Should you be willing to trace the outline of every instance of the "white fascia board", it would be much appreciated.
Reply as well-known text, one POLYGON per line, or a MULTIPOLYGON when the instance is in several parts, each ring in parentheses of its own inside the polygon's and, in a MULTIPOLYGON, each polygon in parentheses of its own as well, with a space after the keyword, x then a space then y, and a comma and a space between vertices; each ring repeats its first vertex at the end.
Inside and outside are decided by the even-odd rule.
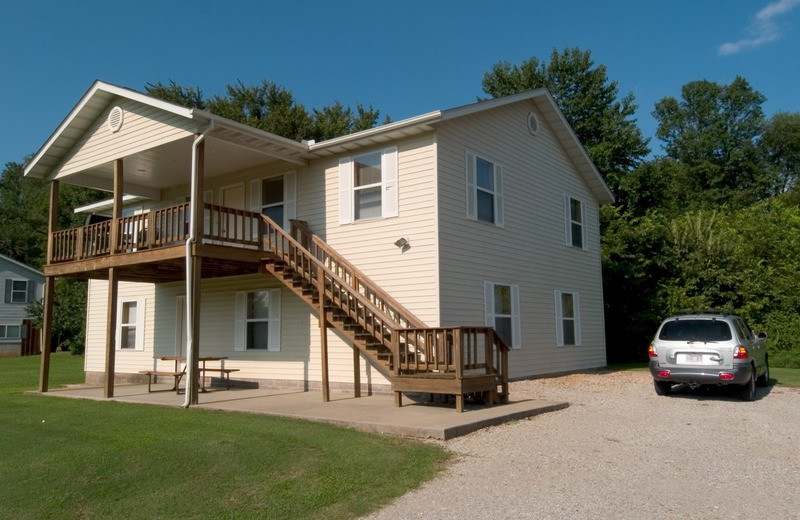
MULTIPOLYGON (((190 119, 192 118, 192 110, 148 96, 139 92, 96 80, 93 84, 30 161, 25 165, 24 176, 28 176, 34 168, 51 147, 76 118, 96 96, 98 92, 107 93, 111 95, 131 99, 175 114, 190 119)), ((32 175, 32 177, 44 178, 44 175, 32 175)))
MULTIPOLYGON (((83 213, 91 213, 106 210, 113 208, 114 199, 107 199, 91 204, 74 208, 74 214, 83 213)), ((123 204, 136 202, 149 199, 140 196, 127 194, 129 195, 123 195, 122 200, 123 204)))
POLYGON ((417 126, 422 126, 441 121, 442 111, 434 111, 425 114, 365 130, 316 143, 309 143, 308 147, 311 152, 321 151, 327 148, 340 146, 340 145, 361 140, 366 140, 378 135, 417 126))

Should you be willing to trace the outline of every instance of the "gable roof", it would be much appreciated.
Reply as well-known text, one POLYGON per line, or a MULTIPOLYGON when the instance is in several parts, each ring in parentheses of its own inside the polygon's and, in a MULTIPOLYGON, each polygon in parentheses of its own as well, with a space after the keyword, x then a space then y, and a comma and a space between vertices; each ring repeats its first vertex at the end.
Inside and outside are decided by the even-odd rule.
MULTIPOLYGON (((614 197, 547 89, 538 89, 443 110, 439 110, 321 142, 298 142, 224 118, 202 110, 187 108, 151 97, 140 92, 96 80, 91 87, 25 167, 25 175, 37 178, 54 178, 59 167, 105 110, 122 98, 168 113, 189 122, 197 134, 213 123, 213 129, 209 136, 218 146, 236 149, 245 166, 247 160, 254 162, 265 156, 302 165, 312 159, 351 151, 374 144, 379 144, 435 130, 436 123, 452 120, 511 104, 530 100, 534 101, 579 173, 601 203, 612 203, 614 197)), ((138 195, 148 196, 149 188, 141 185, 138 195)), ((110 165, 94 166, 95 171, 109 170, 110 165)), ((130 171, 126 165, 126 171, 136 172, 138 168, 134 164, 130 171)), ((136 190, 126 187, 126 192, 137 194, 136 190)), ((168 146, 161 146, 162 153, 168 153, 168 146)), ((209 163, 206 171, 213 171, 214 165, 209 163)))
POLYGON ((44 279, 44 274, 40 271, 34 268, 22 263, 15 260, 5 255, 0 254, 0 259, 31 273, 38 279, 44 279))
POLYGON ((554 132, 557 139, 585 181, 601 204, 613 203, 615 198, 549 92, 542 88, 499 98, 495 98, 449 109, 436 111, 374 128, 309 145, 309 150, 313 156, 319 157, 351 151, 372 144, 380 144, 434 130, 436 123, 452 120, 515 103, 533 100, 554 132))

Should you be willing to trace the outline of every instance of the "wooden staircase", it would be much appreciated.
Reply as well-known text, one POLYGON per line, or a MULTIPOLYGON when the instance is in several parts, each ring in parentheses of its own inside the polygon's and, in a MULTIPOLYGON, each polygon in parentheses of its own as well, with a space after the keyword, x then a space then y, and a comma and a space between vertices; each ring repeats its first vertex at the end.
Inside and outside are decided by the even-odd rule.
POLYGON ((391 381, 397 406, 402 406, 402 392, 455 395, 457 411, 463 411, 465 399, 470 396, 479 397, 488 405, 508 402, 508 348, 492 327, 428 327, 317 236, 313 234, 303 222, 293 220, 291 232, 287 232, 266 216, 261 215, 259 234, 265 254, 262 264, 263 270, 275 277, 321 315, 353 345, 367 361, 391 381))

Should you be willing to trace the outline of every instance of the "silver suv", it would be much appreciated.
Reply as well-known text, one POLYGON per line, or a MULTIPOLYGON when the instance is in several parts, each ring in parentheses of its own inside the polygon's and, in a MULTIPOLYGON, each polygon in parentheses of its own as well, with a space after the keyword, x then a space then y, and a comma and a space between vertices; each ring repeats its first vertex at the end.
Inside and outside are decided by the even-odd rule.
POLYGON ((742 318, 725 311, 688 311, 665 319, 649 347, 650 371, 654 379, 655 392, 659 395, 669 395, 674 383, 684 383, 693 388, 703 385, 740 385, 740 398, 749 401, 755 400, 755 385, 767 386, 769 381, 769 366, 765 343, 766 333, 754 334, 742 318))

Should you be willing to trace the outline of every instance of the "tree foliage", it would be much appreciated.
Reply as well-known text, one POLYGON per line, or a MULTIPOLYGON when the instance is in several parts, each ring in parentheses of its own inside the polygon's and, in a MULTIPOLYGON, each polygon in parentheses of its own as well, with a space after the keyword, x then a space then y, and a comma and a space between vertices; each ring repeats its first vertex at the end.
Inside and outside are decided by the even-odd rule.
POLYGON ((766 99, 762 94, 754 90, 745 79, 738 77, 726 86, 705 80, 692 82, 683 86, 680 101, 669 96, 656 103, 653 114, 659 122, 657 136, 663 141, 667 156, 687 166, 686 176, 677 180, 689 197, 688 202, 695 207, 726 203, 740 206, 762 200, 771 194, 774 187, 774 179, 770 169, 765 167, 764 156, 758 145, 758 138, 764 129, 765 121, 761 106, 766 99))
POLYGON ((158 83, 146 85, 146 91, 151 96, 187 107, 207 110, 217 115, 297 141, 310 140, 320 141, 375 127, 381 113, 370 105, 368 109, 359 103, 354 110, 344 106, 338 101, 331 105, 309 111, 296 101, 292 92, 275 83, 264 80, 258 85, 247 85, 240 81, 227 85, 225 95, 215 95, 210 99, 205 99, 199 88, 181 86, 170 80, 169 84, 158 83))
POLYGON ((485 92, 493 97, 499 97, 541 87, 547 88, 562 111, 591 158, 611 189, 615 190, 622 177, 641 163, 643 157, 649 153, 648 145, 633 117, 637 106, 631 93, 620 97, 618 83, 608 79, 606 66, 594 64, 589 50, 584 51, 577 48, 566 48, 560 54, 555 48, 551 54, 549 63, 533 57, 517 65, 506 62, 498 62, 484 75, 482 85, 485 92))

